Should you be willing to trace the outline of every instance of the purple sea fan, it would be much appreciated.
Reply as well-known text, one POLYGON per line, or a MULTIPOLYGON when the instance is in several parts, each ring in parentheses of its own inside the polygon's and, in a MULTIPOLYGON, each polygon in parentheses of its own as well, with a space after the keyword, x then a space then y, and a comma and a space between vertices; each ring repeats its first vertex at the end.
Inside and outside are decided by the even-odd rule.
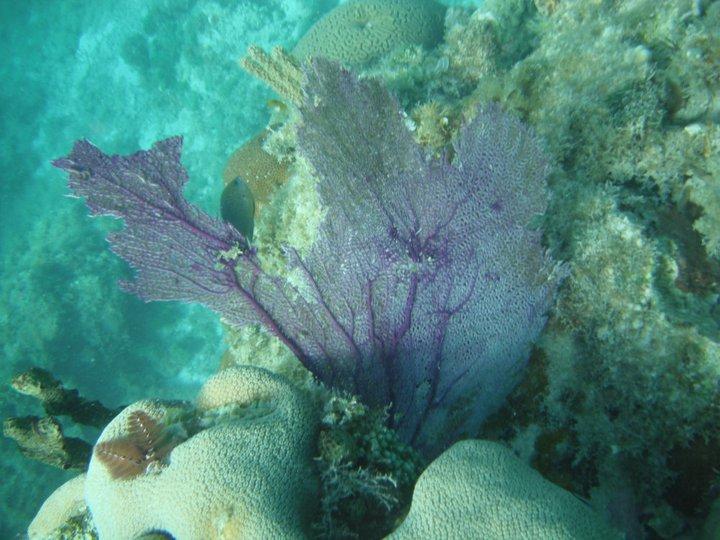
POLYGON ((431 458, 457 439, 472 434, 516 384, 533 342, 543 327, 550 302, 562 274, 540 245, 540 232, 529 228, 530 219, 545 211, 546 159, 536 139, 520 122, 489 106, 462 130, 454 146, 454 158, 428 159, 407 130, 397 103, 377 80, 361 81, 331 62, 316 60, 307 65, 297 151, 315 167, 318 191, 327 214, 306 257, 286 247, 295 285, 263 273, 256 255, 242 236, 229 225, 209 217, 183 199, 181 191, 187 176, 179 163, 181 139, 169 139, 128 157, 107 156, 86 141, 79 141, 69 156, 54 163, 70 173, 70 187, 86 199, 92 213, 123 216, 127 227, 110 238, 113 249, 138 269, 137 279, 124 287, 147 299, 177 299, 204 302, 234 324, 262 323, 285 343, 321 382, 359 395, 370 406, 389 406, 391 422, 403 438, 431 458))

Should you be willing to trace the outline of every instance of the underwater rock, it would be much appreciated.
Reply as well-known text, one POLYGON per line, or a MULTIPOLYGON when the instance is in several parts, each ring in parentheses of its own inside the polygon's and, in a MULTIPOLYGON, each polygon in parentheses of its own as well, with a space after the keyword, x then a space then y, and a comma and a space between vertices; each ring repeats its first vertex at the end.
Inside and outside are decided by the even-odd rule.
POLYGON ((538 473, 519 460, 509 449, 495 442, 476 440, 468 440, 457 443, 430 464, 420 477, 416 485, 409 514, 396 531, 386 538, 393 540, 428 538, 482 538, 487 540, 511 538, 519 540, 526 539, 551 538, 557 540, 607 540, 621 537, 587 506, 572 494, 547 481, 538 473))
POLYGON ((200 391, 195 407, 177 402, 141 401, 130 406, 111 422, 103 432, 96 447, 128 437, 128 418, 139 411, 186 439, 171 450, 166 459, 132 477, 116 478, 107 464, 95 452, 88 469, 85 498, 101 538, 133 538, 149 532, 164 533, 179 540, 190 538, 303 538, 317 503, 316 482, 312 461, 317 424, 317 413, 306 397, 281 377, 261 369, 245 366, 226 369, 209 379, 200 391))
POLYGON ((354 0, 341 5, 332 10, 312 26, 293 49, 293 54, 300 59, 317 56, 339 61, 347 65, 361 65, 370 63, 395 48, 402 46, 421 45, 429 48, 434 46, 442 39, 445 8, 433 0, 354 0))
POLYGON ((237 177, 226 185, 221 196, 221 217, 226 221, 233 225, 246 239, 252 240, 254 227, 255 202, 249 186, 241 177, 237 177))

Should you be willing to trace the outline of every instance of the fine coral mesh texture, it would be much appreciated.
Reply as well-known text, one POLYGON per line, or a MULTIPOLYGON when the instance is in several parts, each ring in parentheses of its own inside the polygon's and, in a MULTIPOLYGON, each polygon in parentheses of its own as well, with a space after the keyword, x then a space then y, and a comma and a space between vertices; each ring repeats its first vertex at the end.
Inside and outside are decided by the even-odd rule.
POLYGON ((397 104, 376 81, 359 81, 316 60, 309 72, 308 95, 302 110, 304 123, 299 133, 299 149, 313 165, 321 179, 318 188, 324 205, 333 209, 306 264, 320 285, 321 298, 342 298, 333 311, 337 322, 350 335, 347 355, 352 361, 336 364, 327 377, 363 396, 371 404, 390 404, 403 437, 421 447, 474 430, 508 393, 527 357, 529 346, 544 324, 544 316, 555 282, 551 277, 553 265, 540 245, 540 232, 528 229, 529 220, 546 210, 545 177, 549 166, 539 143, 523 124, 490 106, 463 129, 455 145, 455 161, 428 161, 405 127, 397 104), (328 266, 321 245, 339 245, 332 262, 343 270, 328 266))
POLYGON ((406 129, 397 103, 378 81, 361 81, 332 62, 318 59, 307 65, 297 151, 314 167, 318 177, 317 189, 327 212, 308 256, 301 256, 288 246, 285 250, 293 275, 293 285, 263 272, 252 248, 233 227, 204 214, 181 197, 186 175, 180 164, 180 138, 170 139, 129 157, 107 156, 84 140, 76 144, 71 155, 54 163, 70 172, 70 188, 87 199, 90 211, 124 217, 127 228, 110 236, 112 247, 138 270, 136 280, 125 286, 145 299, 177 299, 203 302, 236 325, 260 322, 281 339, 321 382, 357 394, 370 406, 390 406, 391 420, 403 438, 431 457, 462 435, 472 433, 492 410, 499 406, 525 363, 530 345, 541 329, 559 275, 540 244, 540 233, 529 228, 530 219, 545 210, 545 159, 536 139, 522 124, 493 106, 481 112, 462 130, 455 145, 455 161, 428 159, 406 129))

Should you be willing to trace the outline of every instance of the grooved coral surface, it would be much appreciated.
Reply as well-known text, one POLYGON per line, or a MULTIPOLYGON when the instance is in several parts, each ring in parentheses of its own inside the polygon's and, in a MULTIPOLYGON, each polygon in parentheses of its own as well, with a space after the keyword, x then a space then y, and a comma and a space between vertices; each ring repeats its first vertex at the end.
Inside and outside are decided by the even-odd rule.
POLYGON ((28 537, 32 540, 46 539, 71 518, 83 512, 85 508, 83 494, 86 475, 83 473, 68 481, 55 490, 43 504, 28 528, 28 537))
POLYGON ((261 206, 269 200, 271 192, 286 181, 289 175, 287 164, 281 163, 273 156, 267 153, 262 146, 268 133, 264 132, 259 135, 255 136, 233 152, 229 158, 223 173, 223 184, 229 184, 238 176, 248 183, 255 198, 256 204, 261 206))
POLYGON ((339 6, 320 19, 300 40, 293 51, 296 56, 303 59, 308 56, 319 56, 357 65, 369 63, 398 46, 420 45, 431 47, 438 43, 443 36, 444 7, 431 0, 356 0, 339 6))
MULTIPOLYGON (((316 422, 314 411, 308 401, 285 380, 264 370, 245 366, 226 369, 209 380, 200 392, 196 412, 201 430, 173 449, 166 464, 131 479, 114 479, 104 464, 94 456, 89 467, 85 496, 101 539, 127 539, 152 531, 162 531, 177 539, 250 538, 302 538, 316 497, 312 466, 313 444, 316 422)), ((101 435, 99 443, 125 436, 127 416, 140 409, 159 422, 165 422, 177 410, 192 412, 191 406, 141 400, 129 407, 111 422, 101 435)))
POLYGON ((398 529, 387 538, 391 540, 430 538, 460 539, 466 538, 530 540, 544 538, 575 540, 606 540, 620 537, 575 496, 548 481, 521 461, 508 449, 497 443, 478 440, 467 440, 455 444, 432 463, 423 473, 416 484, 410 512, 398 529))

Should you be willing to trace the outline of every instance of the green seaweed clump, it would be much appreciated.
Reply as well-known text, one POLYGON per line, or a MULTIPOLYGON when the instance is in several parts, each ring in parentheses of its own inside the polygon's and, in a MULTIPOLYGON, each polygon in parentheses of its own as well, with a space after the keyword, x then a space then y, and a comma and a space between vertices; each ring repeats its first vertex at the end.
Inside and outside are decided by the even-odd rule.
POLYGON ((319 466, 321 483, 321 512, 315 527, 321 538, 380 538, 387 534, 407 504, 415 481, 420 472, 420 459, 410 447, 400 442, 398 435, 386 426, 387 412, 382 410, 371 410, 355 398, 334 393, 327 400, 324 406, 322 422, 318 445, 320 455, 316 460, 319 466))

